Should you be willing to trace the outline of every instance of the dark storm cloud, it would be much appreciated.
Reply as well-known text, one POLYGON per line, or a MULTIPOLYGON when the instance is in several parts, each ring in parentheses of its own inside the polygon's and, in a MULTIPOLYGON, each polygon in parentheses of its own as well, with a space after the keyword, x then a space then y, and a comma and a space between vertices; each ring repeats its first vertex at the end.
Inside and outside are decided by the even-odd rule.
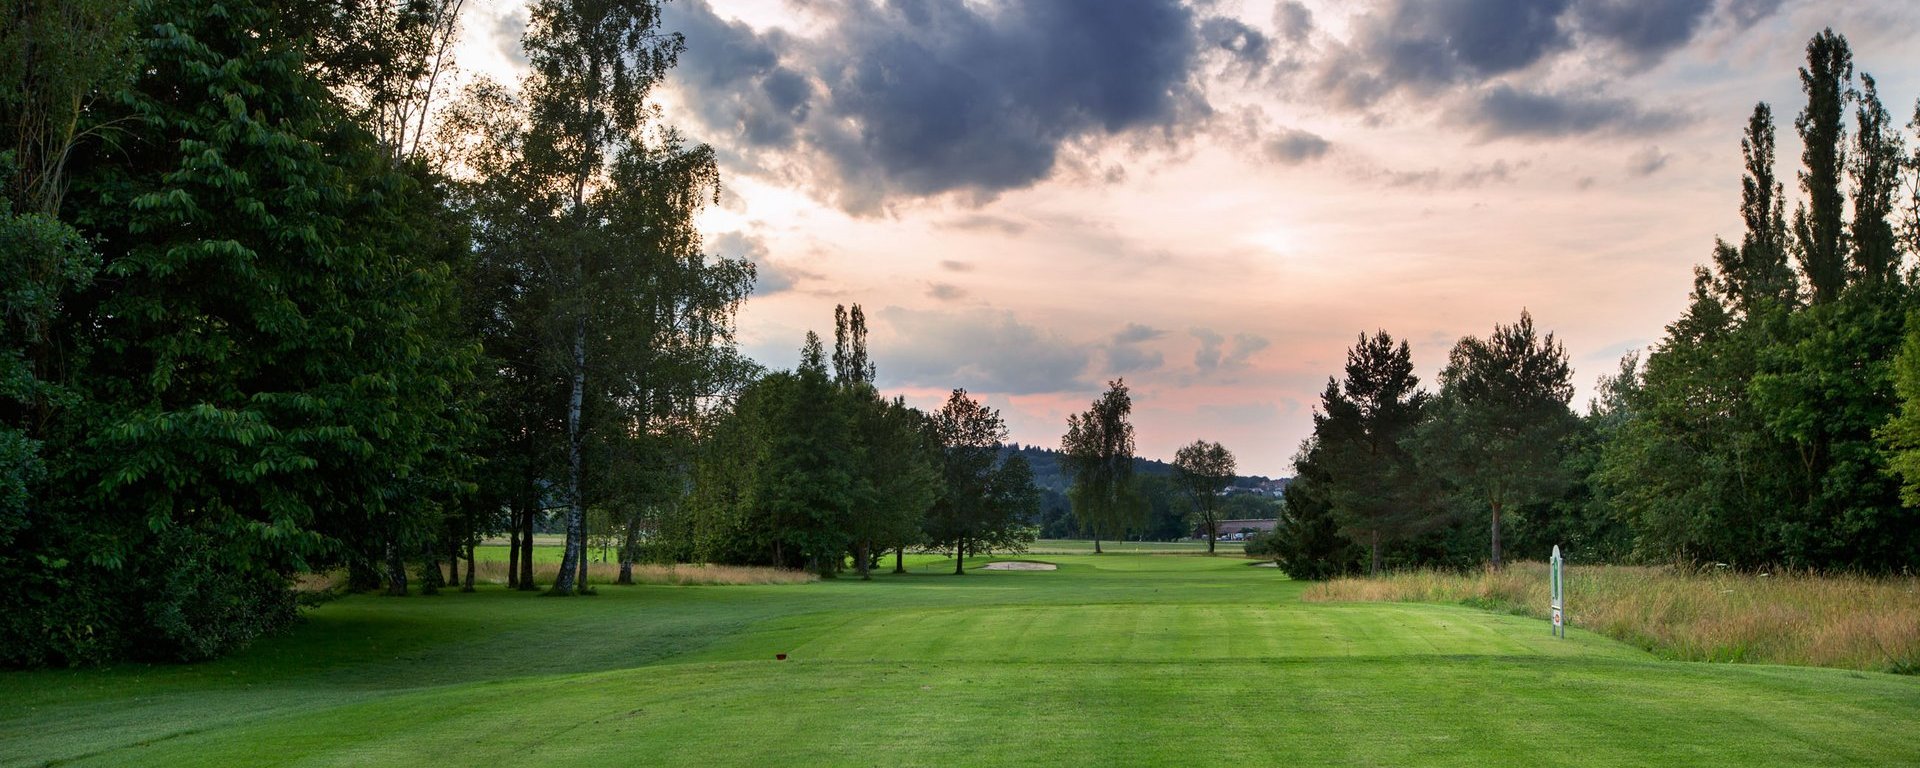
POLYGON ((1658 133, 1686 122, 1686 116, 1675 112, 1646 108, 1629 99, 1609 96, 1532 92, 1499 83, 1471 95, 1454 114, 1456 120, 1476 130, 1482 138, 1525 137, 1529 138, 1556 137, 1587 134, 1644 135, 1658 133))
POLYGON ((1088 348, 1021 322, 1010 313, 992 311, 954 312, 887 307, 878 314, 891 333, 875 344, 875 358, 885 361, 880 372, 886 383, 941 388, 965 387, 969 390, 1017 395, 1078 390, 1089 386, 1082 376, 1090 360, 1088 348))
POLYGON ((1644 60, 1655 60, 1690 40, 1713 10, 1713 0, 1585 0, 1576 6, 1573 16, 1580 31, 1593 38, 1612 43, 1624 52, 1644 60))
MULTIPOLYGON (((1429 98, 1496 86, 1502 89, 1480 95, 1493 135, 1584 133, 1559 118, 1602 117, 1605 130, 1672 125, 1619 108, 1628 101, 1602 99, 1596 86, 1583 104, 1566 97, 1524 99, 1509 83, 1562 54, 1580 47, 1603 46, 1612 53, 1607 58, 1630 68, 1651 66, 1692 40, 1713 19, 1715 0, 1386 0, 1372 12, 1356 17, 1350 39, 1334 46, 1319 60, 1312 83, 1322 97, 1338 106, 1366 110, 1394 93, 1429 98), (1602 101, 1613 101, 1606 110, 1593 108, 1602 101)), ((1777 10, 1777 0, 1730 0, 1721 11, 1737 25, 1745 27, 1777 10)))
POLYGON ((668 4, 666 25, 685 34, 688 48, 675 72, 704 125, 753 150, 803 153, 815 162, 815 177, 849 210, 871 210, 892 195, 920 196, 959 191, 984 196, 1029 185, 1052 173, 1063 145, 1074 140, 1174 124, 1207 110, 1193 75, 1203 45, 1216 45, 1236 57, 1265 57, 1270 42, 1259 31, 1212 23, 1204 36, 1192 10, 1177 0, 1013 0, 988 7, 959 0, 855 1, 831 7, 818 36, 801 39, 776 31, 762 33, 718 17, 704 0, 668 4))
POLYGON ((1366 17, 1355 33, 1356 48, 1391 84, 1451 84, 1467 78, 1485 78, 1521 69, 1568 45, 1570 39, 1558 20, 1568 0, 1396 0, 1380 14, 1366 17))
POLYGON ((683 33, 689 45, 671 75, 698 95, 688 103, 708 129, 733 140, 756 146, 791 144, 799 125, 807 119, 813 102, 812 82, 799 72, 782 64, 779 47, 791 42, 779 33, 762 35, 743 24, 720 19, 703 0, 685 3, 668 3, 664 8, 667 28, 683 33))

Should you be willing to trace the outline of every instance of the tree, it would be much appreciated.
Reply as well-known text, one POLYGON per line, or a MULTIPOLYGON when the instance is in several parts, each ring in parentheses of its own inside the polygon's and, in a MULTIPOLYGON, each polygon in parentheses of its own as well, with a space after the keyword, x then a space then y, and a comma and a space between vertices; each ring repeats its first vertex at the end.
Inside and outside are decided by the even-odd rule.
POLYGON ((1234 479, 1235 463, 1233 455, 1218 442, 1197 441, 1177 450, 1174 464, 1179 484, 1193 504, 1193 510, 1207 533, 1209 554, 1213 554, 1218 533, 1220 497, 1234 479))
POLYGON ((1309 436, 1295 455, 1295 476, 1284 492, 1282 511, 1269 545, 1276 562, 1292 579, 1320 580, 1350 573, 1355 569, 1361 550, 1341 533, 1326 491, 1328 479, 1320 460, 1319 446, 1315 438, 1309 436))
POLYGON ((190 660, 223 652, 294 618, 289 577, 352 560, 376 523, 414 532, 436 524, 465 491, 465 423, 452 398, 471 359, 433 338, 451 300, 450 269, 433 258, 443 245, 411 216, 424 193, 336 104, 302 64, 301 40, 274 5, 182 1, 135 6, 137 73, 114 98, 84 112, 78 134, 111 124, 118 146, 81 155, 62 207, 85 226, 109 283, 70 292, 44 330, 65 355, 58 378, 71 401, 47 422, 45 489, 27 547, 42 565, 24 578, 8 577, 31 607, 7 605, 6 647, 22 662, 91 660, 129 652, 190 660))
POLYGON ((1432 512, 1411 452, 1405 444, 1421 421, 1430 396, 1419 389, 1406 341, 1396 342, 1383 330, 1369 336, 1363 334, 1348 353, 1343 384, 1329 380, 1320 409, 1314 414, 1316 459, 1325 475, 1324 491, 1344 536, 1367 546, 1370 554, 1369 573, 1378 574, 1382 567, 1382 546, 1436 526, 1445 520, 1432 512))
POLYGON ((863 579, 869 578, 868 570, 879 555, 890 550, 897 552, 896 571, 903 571, 900 553, 920 540, 922 519, 942 495, 942 468, 941 445, 935 441, 927 416, 899 399, 884 400, 874 396, 855 400, 856 437, 860 445, 860 504, 851 523, 850 534, 855 544, 856 567, 863 579))
POLYGON ((1825 303, 1838 298, 1846 280, 1847 262, 1841 181, 1846 164, 1844 113, 1849 94, 1853 68, 1850 49, 1844 38, 1827 29, 1812 38, 1806 48, 1808 64, 1798 71, 1808 102, 1794 123, 1803 144, 1804 170, 1799 174, 1800 184, 1808 203, 1796 212, 1793 226, 1800 248, 1801 267, 1807 278, 1813 304, 1825 303))
POLYGON ((1083 413, 1069 416, 1067 433, 1063 436, 1061 449, 1066 458, 1065 466, 1072 475, 1070 495, 1075 516, 1093 533, 1096 554, 1101 553, 1100 542, 1103 532, 1119 538, 1130 527, 1143 523, 1145 509, 1134 480, 1134 432, 1130 422, 1131 400, 1123 379, 1109 382, 1109 389, 1083 413))
POLYGON ((1504 566, 1501 532, 1502 514, 1527 503, 1547 498, 1563 489, 1569 481, 1562 461, 1564 441, 1575 423, 1568 405, 1572 395, 1571 370, 1564 349, 1549 332, 1542 338, 1536 333, 1530 313, 1523 311, 1518 323, 1497 326, 1487 339, 1465 337, 1454 348, 1440 377, 1441 391, 1429 409, 1430 417, 1415 433, 1419 465, 1432 476, 1441 478, 1479 501, 1490 513, 1490 562, 1495 569, 1504 566))
POLYGON ((802 352, 802 364, 788 380, 784 396, 770 425, 757 498, 773 522, 776 564, 786 565, 794 559, 822 575, 831 575, 852 542, 850 523, 859 490, 851 420, 836 401, 836 391, 829 377, 819 337, 809 331, 802 352))
POLYGON ((584 584, 584 517, 589 486, 585 465, 597 435, 639 434, 682 415, 700 395, 675 384, 685 379, 663 375, 663 334, 711 354, 713 334, 730 334, 724 321, 751 281, 751 266, 734 263, 706 269, 691 220, 702 204, 718 196, 717 167, 709 147, 685 145, 670 129, 648 134, 656 113, 646 100, 685 46, 679 34, 662 34, 656 1, 545 0, 534 4, 523 44, 531 68, 517 95, 487 84, 473 89, 450 120, 455 164, 476 180, 469 197, 483 224, 480 250, 488 272, 510 287, 493 293, 506 302, 507 330, 528 340, 510 362, 526 367, 512 377, 562 392, 561 416, 536 419, 564 430, 563 496, 567 507, 567 546, 551 594, 569 595, 584 584))
MULTIPOLYGON (((1006 437, 1006 427, 997 410, 969 397, 965 389, 955 389, 939 412, 932 417, 932 427, 943 452, 942 472, 943 492, 928 512, 924 523, 925 545, 936 548, 951 548, 955 554, 955 575, 964 574, 964 558, 984 546, 1018 537, 1007 529, 1016 522, 1009 505, 1023 505, 1022 491, 1016 487, 1020 470, 1013 470, 1016 476, 1001 476, 997 471, 999 447, 1006 437)), ((1031 488, 1031 468, 1024 470, 1027 488, 1031 488)))

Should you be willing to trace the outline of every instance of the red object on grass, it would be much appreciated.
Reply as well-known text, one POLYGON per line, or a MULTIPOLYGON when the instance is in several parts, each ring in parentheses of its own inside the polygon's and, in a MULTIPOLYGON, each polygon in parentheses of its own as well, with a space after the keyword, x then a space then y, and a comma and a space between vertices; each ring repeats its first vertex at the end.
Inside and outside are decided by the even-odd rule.
POLYGON ((780 653, 776 655, 776 660, 786 660, 788 655, 784 653, 780 653))

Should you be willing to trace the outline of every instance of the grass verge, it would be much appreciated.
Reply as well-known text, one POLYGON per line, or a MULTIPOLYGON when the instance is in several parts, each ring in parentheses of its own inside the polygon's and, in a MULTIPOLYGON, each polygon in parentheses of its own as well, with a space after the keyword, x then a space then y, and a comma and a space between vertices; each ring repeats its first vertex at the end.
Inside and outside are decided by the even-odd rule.
MULTIPOLYGON (((1619 639, 1668 658, 1691 661, 1769 663, 1920 674, 1920 577, 1877 578, 1799 573, 1745 574, 1713 570, 1691 572, 1667 567, 1569 566, 1565 570, 1566 613, 1569 623, 1619 639)), ((1522 562, 1501 571, 1465 573, 1413 571, 1372 578, 1343 578, 1307 588, 1302 598, 1311 602, 1372 601, 1454 603, 1546 619, 1549 613, 1548 574, 1544 563, 1522 562)))

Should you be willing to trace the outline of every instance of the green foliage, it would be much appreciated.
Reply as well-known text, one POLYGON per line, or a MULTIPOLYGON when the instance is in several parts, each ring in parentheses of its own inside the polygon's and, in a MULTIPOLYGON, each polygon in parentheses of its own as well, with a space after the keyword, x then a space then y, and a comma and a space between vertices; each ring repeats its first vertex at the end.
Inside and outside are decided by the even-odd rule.
POLYGON ((1331 481, 1323 463, 1315 438, 1309 437, 1295 457, 1296 475, 1285 491, 1282 510, 1271 541, 1267 544, 1277 564, 1293 579, 1320 580, 1355 572, 1366 551, 1342 534, 1329 495, 1331 481))
POLYGON ((924 546, 934 549, 952 549, 955 553, 955 574, 964 573, 964 556, 975 552, 1018 551, 1037 534, 1026 522, 1038 513, 1039 496, 1029 464, 1017 453, 1002 460, 1000 449, 1006 438, 1006 427, 997 410, 969 397, 964 389, 955 389, 931 422, 942 452, 942 492, 923 519, 924 546))
POLYGON ((1321 488, 1345 537, 1369 548, 1371 572, 1379 572, 1383 563, 1383 547, 1444 524, 1448 518, 1438 513, 1408 445, 1425 414, 1430 396, 1419 388, 1406 341, 1395 342, 1384 330, 1369 336, 1362 334, 1347 356, 1344 382, 1329 380, 1314 418, 1313 458, 1326 478, 1321 488))
POLYGON ((1233 480, 1235 465, 1233 454, 1218 442, 1196 441, 1176 451, 1175 465, 1177 482, 1186 495, 1194 514, 1206 532, 1210 553, 1219 534, 1218 525, 1220 520, 1221 496, 1233 480))
POLYGON ((1565 351, 1551 333, 1538 337, 1529 312, 1524 312, 1514 325, 1497 325, 1488 339, 1464 338, 1455 346, 1440 377, 1441 390, 1430 409, 1430 418, 1420 426, 1415 437, 1419 462, 1430 475, 1444 478, 1457 492, 1476 501, 1490 512, 1490 561, 1496 568, 1503 563, 1501 528, 1503 512, 1531 503, 1547 500, 1563 492, 1571 481, 1564 463, 1566 440, 1577 423, 1567 405, 1572 396, 1571 371, 1565 351))
POLYGON ((58 355, 24 358, 46 385, 28 411, 48 471, 17 549, 31 557, 0 562, 0 572, 20 590, 5 598, 12 660, 29 663, 95 662, 133 649, 168 658, 198 658, 232 649, 292 617, 285 577, 349 560, 369 519, 437 519, 437 510, 460 492, 462 422, 450 401, 468 360, 432 329, 451 299, 449 270, 430 256, 434 244, 411 221, 419 189, 343 114, 301 65, 303 52, 270 7, 181 1, 137 6, 139 74, 108 106, 87 112, 87 120, 114 125, 115 147, 85 147, 66 198, 65 219, 94 244, 102 279, 86 286, 91 261, 68 236, 52 251, 38 251, 28 275, 40 338, 58 355))
POLYGON ((1069 493, 1074 514, 1098 543, 1102 536, 1117 538, 1145 523, 1148 509, 1140 495, 1134 476, 1134 430, 1129 420, 1132 402, 1123 380, 1114 380, 1104 394, 1092 403, 1085 413, 1069 415, 1067 432, 1062 439, 1061 450, 1066 456, 1073 484, 1069 493))

